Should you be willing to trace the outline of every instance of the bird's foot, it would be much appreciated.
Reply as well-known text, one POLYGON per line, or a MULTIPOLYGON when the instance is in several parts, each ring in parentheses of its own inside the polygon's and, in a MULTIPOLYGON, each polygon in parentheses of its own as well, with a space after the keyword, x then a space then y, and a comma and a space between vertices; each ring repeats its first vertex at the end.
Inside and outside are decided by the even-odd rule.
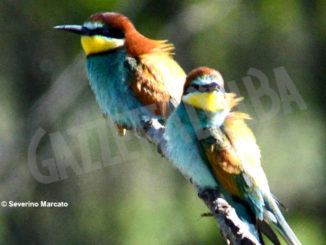
POLYGON ((120 124, 114 123, 114 126, 119 136, 125 136, 126 134, 126 128, 123 128, 125 127, 118 125, 120 124))

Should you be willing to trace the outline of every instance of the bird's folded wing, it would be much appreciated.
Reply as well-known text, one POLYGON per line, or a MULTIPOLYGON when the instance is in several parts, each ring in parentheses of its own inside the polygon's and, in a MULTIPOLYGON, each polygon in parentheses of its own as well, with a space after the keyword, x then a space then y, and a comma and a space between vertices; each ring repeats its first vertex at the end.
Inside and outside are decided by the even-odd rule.
POLYGON ((137 65, 131 65, 132 73, 132 81, 130 87, 134 92, 139 101, 146 106, 150 105, 156 107, 153 111, 156 115, 161 115, 166 118, 173 109, 177 106, 181 98, 186 75, 182 69, 172 57, 168 51, 167 48, 163 49, 159 49, 149 54, 142 54, 137 61, 137 65), (168 107, 172 107, 172 110, 168 107))
POLYGON ((234 150, 235 150, 241 161, 241 168, 246 174, 251 181, 254 186, 258 186, 262 188, 268 187, 267 180, 263 170, 261 164, 260 160, 261 156, 259 148, 256 142, 255 136, 245 122, 245 120, 250 118, 247 114, 238 112, 234 112, 229 114, 224 123, 222 129, 225 134, 229 140, 234 150))
POLYGON ((264 202, 260 188, 261 183, 264 189, 267 184, 266 178, 260 164, 260 151, 255 141, 255 137, 244 121, 244 119, 250 118, 246 114, 234 112, 227 117, 223 126, 221 129, 211 128, 210 137, 202 141, 201 142, 211 168, 215 175, 218 181, 223 187, 227 191, 233 195, 238 197, 249 203, 254 213, 261 219, 264 202))

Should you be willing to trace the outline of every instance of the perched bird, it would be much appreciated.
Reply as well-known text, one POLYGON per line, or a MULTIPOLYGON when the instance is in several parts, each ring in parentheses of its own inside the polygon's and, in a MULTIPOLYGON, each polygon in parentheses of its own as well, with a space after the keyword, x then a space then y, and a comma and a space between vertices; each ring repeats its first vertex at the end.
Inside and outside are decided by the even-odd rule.
MULTIPOLYGON (((250 117, 246 114, 238 112, 231 112, 231 110, 241 99, 235 97, 234 93, 225 93, 223 79, 218 71, 205 67, 201 67, 194 70, 187 76, 182 101, 166 122, 166 127, 164 135, 166 142, 166 154, 173 163, 196 187, 199 193, 209 189, 218 189, 225 198, 235 209, 239 217, 250 225, 254 234, 259 224, 272 224, 290 245, 295 245, 301 244, 287 223, 280 210, 277 201, 272 194, 260 162, 260 152, 253 134, 244 121, 250 117)), ((280 244, 274 233, 274 244, 280 244)), ((258 239, 263 243, 260 234, 255 234, 258 239)), ((273 229, 268 226, 269 232, 273 229)))
POLYGON ((118 13, 110 12, 104 13, 97 13, 93 15, 82 25, 70 25, 54 26, 55 29, 68 31, 81 35, 81 43, 87 57, 86 67, 90 84, 96 96, 97 101, 105 116, 111 118, 116 126, 120 134, 124 135, 127 130, 136 130, 142 128, 147 121, 154 118, 161 121, 166 119, 180 101, 182 94, 186 75, 183 70, 173 58, 173 54, 174 46, 162 40, 152 40, 140 34, 128 18, 118 13))

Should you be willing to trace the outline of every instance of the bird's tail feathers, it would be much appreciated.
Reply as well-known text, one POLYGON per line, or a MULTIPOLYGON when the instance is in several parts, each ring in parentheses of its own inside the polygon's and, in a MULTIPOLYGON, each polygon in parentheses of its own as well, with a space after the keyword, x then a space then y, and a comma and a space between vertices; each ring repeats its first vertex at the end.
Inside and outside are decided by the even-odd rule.
POLYGON ((264 213, 264 218, 276 228, 285 240, 289 245, 301 245, 301 243, 287 223, 278 206, 275 200, 271 194, 266 201, 266 206, 267 210, 264 213))

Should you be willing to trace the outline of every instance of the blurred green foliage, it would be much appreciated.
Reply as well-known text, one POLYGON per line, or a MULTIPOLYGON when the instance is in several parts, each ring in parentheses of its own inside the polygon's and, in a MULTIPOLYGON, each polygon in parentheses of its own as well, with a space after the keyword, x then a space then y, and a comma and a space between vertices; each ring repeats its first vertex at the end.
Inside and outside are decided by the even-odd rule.
MULTIPOLYGON (((92 13, 100 11, 117 11, 129 16, 141 33, 154 39, 167 39, 176 45, 176 58, 187 72, 196 66, 206 65, 220 70, 226 81, 236 80, 239 91, 254 119, 250 124, 255 133, 262 152, 262 163, 269 179, 272 191, 289 209, 286 215, 290 224, 304 244, 324 244, 326 221, 326 192, 324 187, 326 182, 325 153, 325 118, 326 86, 324 73, 326 44, 326 1, 320 0, 303 1, 239 0, 199 1, 190 0, 176 1, 125 0, 121 1, 97 0, 53 1, 35 0, 31 1, 1 0, 0 5, 0 44, 2 48, 0 54, 0 149, 1 201, 65 201, 69 203, 69 208, 0 208, 0 244, 201 244, 223 243, 213 219, 199 217, 207 210, 189 183, 146 142, 131 135, 123 138, 117 137, 110 123, 101 118, 101 113, 88 86, 78 37, 52 30, 53 25, 81 23, 92 13), (54 157, 56 153, 51 144, 51 133, 61 134, 66 144, 58 149, 71 151, 78 164, 82 163, 83 141, 90 152, 92 165, 103 159, 99 135, 103 134, 109 141, 105 148, 118 159, 118 164, 101 165, 97 170, 86 171, 84 165, 80 176, 69 170, 66 179, 50 184, 39 183, 33 176, 28 165, 28 149, 38 128, 43 128, 47 133, 38 146, 37 157, 39 167, 46 171, 41 161, 54 157), (271 88, 277 88, 272 69, 284 67, 307 105, 307 109, 301 110, 294 102, 291 113, 286 114, 281 110, 271 119, 262 121, 253 108, 242 80, 249 68, 255 68, 267 75, 271 88), (120 147, 139 154, 130 159, 120 147)), ((268 109, 268 99, 263 101, 268 109)))

